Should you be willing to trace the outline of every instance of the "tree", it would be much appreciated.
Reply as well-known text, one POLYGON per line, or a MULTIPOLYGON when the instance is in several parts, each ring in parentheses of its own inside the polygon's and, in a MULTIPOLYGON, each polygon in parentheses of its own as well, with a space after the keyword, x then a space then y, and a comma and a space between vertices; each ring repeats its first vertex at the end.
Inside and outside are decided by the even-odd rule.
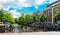
POLYGON ((37 22, 37 16, 35 15, 33 16, 32 17, 33 22, 37 22))
POLYGON ((22 14, 19 18, 18 16, 17 22, 20 24, 24 24, 24 13, 22 13, 22 14))
POLYGON ((21 14, 23 15, 18 18, 18 23, 22 25, 29 25, 30 21, 31 21, 30 18, 31 20, 31 15, 29 14, 25 14, 27 15, 21 14))
POLYGON ((42 14, 40 17, 40 21, 43 22, 45 21, 46 17, 42 14))
POLYGON ((5 18, 7 22, 14 22, 14 19, 11 13, 7 12, 5 15, 7 17, 5 18), (7 19, 6 19, 7 18, 7 19))
POLYGON ((25 24, 26 26, 30 26, 31 24, 31 15, 30 14, 26 14, 24 17, 25 24))
POLYGON ((2 11, 4 11, 1 7, 0 10, 0 22, 2 22, 2 17, 4 16, 4 12, 2 11))
POLYGON ((32 14, 33 16, 32 15, 33 19, 33 22, 40 22, 40 18, 39 18, 41 13, 40 12, 39 10, 37 11, 32 14))
POLYGON ((2 18, 3 23, 4 22, 8 22, 12 23, 15 22, 13 17, 11 13, 6 12, 2 18))
POLYGON ((31 16, 30 14, 26 14, 25 17, 25 22, 30 22, 31 16))
POLYGON ((14 18, 13 18, 12 14, 5 10, 4 9, 0 9, 0 18, 1 22, 14 22, 14 18))
POLYGON ((23 23, 24 22, 24 18, 23 17, 19 17, 18 20, 19 23, 23 23))
POLYGON ((54 15, 55 22, 56 21, 60 21, 60 8, 59 6, 58 10, 54 15))
POLYGON ((15 20, 15 23, 19 22, 18 21, 16 17, 14 20, 15 20))

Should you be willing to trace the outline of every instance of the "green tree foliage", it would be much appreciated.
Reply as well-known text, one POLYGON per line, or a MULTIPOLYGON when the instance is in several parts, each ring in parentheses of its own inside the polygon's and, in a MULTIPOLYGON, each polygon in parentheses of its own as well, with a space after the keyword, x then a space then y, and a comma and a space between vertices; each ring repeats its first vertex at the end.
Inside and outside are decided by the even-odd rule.
POLYGON ((38 21, 37 20, 37 16, 36 15, 32 16, 33 23, 34 22, 38 21))
POLYGON ((0 9, 0 23, 2 20, 2 18, 4 15, 3 9, 0 9))
POLYGON ((12 14, 2 9, 0 9, 0 18, 1 22, 14 22, 14 18, 13 18, 12 14))
POLYGON ((16 24, 18 21, 16 17, 15 20, 16 24))
POLYGON ((19 23, 23 23, 24 21, 24 17, 19 17, 18 20, 19 23))
POLYGON ((18 23, 24 23, 24 14, 22 14, 17 20, 18 23))
POLYGON ((30 21, 31 15, 29 14, 25 14, 27 15, 21 14, 23 15, 18 18, 18 22, 21 26, 21 23, 23 25, 27 25, 30 21))
POLYGON ((25 22, 30 22, 31 16, 30 14, 26 14, 25 17, 25 22))
MULTIPOLYGON (((14 22, 14 18, 13 18, 12 14, 7 12, 5 15, 6 18, 4 19, 8 22, 14 22)), ((4 18, 4 17, 3 16, 3 18, 4 18)))
POLYGON ((40 21, 43 22, 45 21, 46 17, 42 14, 40 17, 40 21))
POLYGON ((60 21, 60 8, 59 6, 58 10, 54 15, 54 19, 58 21, 60 21))

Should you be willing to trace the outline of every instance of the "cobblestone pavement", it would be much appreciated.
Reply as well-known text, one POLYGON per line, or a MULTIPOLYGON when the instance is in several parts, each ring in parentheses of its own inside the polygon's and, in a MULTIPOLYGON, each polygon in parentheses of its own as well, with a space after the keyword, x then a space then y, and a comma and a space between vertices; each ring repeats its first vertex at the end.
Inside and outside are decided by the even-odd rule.
POLYGON ((27 33, 29 32, 25 33, 0 33, 0 35, 60 35, 60 32, 33 32, 27 33))

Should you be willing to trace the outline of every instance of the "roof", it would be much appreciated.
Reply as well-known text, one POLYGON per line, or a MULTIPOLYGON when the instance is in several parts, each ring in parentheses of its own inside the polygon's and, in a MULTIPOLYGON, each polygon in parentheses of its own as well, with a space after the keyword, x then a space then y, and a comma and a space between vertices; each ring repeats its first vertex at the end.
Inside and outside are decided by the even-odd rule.
POLYGON ((54 4, 60 2, 60 1, 55 1, 55 2, 48 5, 47 7, 49 7, 54 4))

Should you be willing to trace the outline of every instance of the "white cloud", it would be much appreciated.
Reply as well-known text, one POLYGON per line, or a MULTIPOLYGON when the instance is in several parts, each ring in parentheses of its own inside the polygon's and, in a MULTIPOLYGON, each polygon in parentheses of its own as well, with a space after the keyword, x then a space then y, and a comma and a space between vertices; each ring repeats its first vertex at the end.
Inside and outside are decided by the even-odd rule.
POLYGON ((10 13, 14 16, 12 17, 17 18, 21 16, 22 15, 18 12, 15 11, 17 10, 11 10, 10 13))
POLYGON ((14 7, 20 7, 18 8, 23 7, 28 7, 33 6, 37 6, 41 4, 45 1, 47 0, 0 0, 0 6, 4 7, 5 8, 9 7, 7 6, 14 7))
MULTIPOLYGON (((0 0, 0 8, 5 8, 3 9, 7 10, 11 7, 20 9, 20 8, 24 7, 28 7, 35 6, 33 7, 38 8, 38 5, 45 3, 46 3, 47 0, 5 0, 0 0)), ((16 18, 21 14, 15 11, 17 10, 11 10, 13 11, 9 11, 13 14, 14 18, 16 18)), ((49 0, 47 1, 51 1, 49 2, 51 3, 56 0, 49 0)))
POLYGON ((50 3, 52 3, 58 0, 50 0, 50 3))
POLYGON ((20 8, 25 7, 29 7, 34 6, 35 7, 41 4, 46 3, 46 1, 50 1, 51 4, 53 2, 57 0, 0 0, 0 7, 7 8, 9 7, 7 6, 18 8, 16 7, 20 8))
POLYGON ((39 6, 34 7, 37 9, 38 7, 39 6))
POLYGON ((38 6, 40 4, 45 3, 46 0, 35 0, 35 2, 38 6))

